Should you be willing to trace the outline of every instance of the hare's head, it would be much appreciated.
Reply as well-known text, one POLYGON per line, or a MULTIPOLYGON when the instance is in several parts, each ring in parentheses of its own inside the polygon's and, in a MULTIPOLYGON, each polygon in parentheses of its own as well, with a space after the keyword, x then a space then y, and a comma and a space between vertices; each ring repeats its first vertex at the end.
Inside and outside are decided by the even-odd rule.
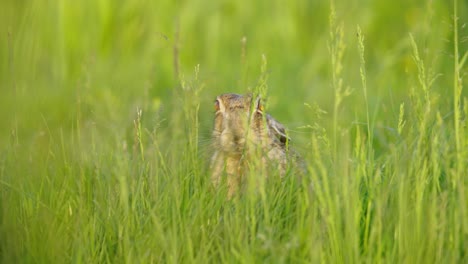
POLYGON ((270 116, 264 112, 263 105, 260 98, 253 99, 252 95, 222 94, 217 97, 215 101, 215 108, 216 112, 215 117, 213 134, 216 146, 224 152, 235 154, 241 154, 247 143, 251 143, 265 146, 273 144, 281 145, 286 143, 287 139, 285 132, 284 127, 270 116))

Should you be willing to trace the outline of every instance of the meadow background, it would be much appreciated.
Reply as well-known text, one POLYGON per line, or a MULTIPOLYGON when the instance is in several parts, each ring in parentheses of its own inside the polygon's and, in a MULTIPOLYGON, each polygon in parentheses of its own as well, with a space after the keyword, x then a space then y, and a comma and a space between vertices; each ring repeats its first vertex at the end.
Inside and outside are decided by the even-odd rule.
POLYGON ((205 0, 165 1, 134 0, 130 1, 31 1, 1 0, 0 9, 0 262, 5 263, 172 263, 190 262, 211 263, 466 263, 468 259, 468 134, 465 121, 468 110, 466 85, 468 40, 468 5, 466 1, 421 0, 365 1, 209 1, 205 0), (261 88, 268 89, 267 111, 289 128, 293 145, 306 161, 309 172, 301 178, 291 174, 282 182, 275 177, 229 201, 225 189, 214 190, 210 184, 208 169, 214 98, 219 94, 229 92, 243 93, 261 88))

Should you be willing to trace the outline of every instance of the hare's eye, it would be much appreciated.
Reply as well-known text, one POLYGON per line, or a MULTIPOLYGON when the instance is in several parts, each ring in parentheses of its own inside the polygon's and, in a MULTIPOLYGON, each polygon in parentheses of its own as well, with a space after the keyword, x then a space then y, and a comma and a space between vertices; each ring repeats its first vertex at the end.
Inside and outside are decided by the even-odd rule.
POLYGON ((219 111, 220 109, 220 107, 219 100, 215 100, 215 104, 214 105, 215 111, 219 111))

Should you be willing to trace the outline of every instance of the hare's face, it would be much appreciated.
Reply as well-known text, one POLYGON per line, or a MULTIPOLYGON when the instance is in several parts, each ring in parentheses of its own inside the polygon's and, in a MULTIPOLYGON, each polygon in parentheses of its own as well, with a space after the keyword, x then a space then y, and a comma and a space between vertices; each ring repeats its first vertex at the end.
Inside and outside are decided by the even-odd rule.
POLYGON ((219 149, 226 153, 239 154, 243 151, 246 141, 246 134, 247 130, 251 99, 250 97, 234 94, 224 94, 217 97, 215 101, 215 110, 216 110, 213 135, 215 140, 215 143, 219 149))
POLYGON ((254 102, 251 95, 223 94, 216 98, 215 103, 215 122, 213 134, 214 138, 214 143, 216 147, 226 153, 237 154, 241 154, 244 150, 247 143, 256 145, 260 145, 267 148, 274 144, 284 144, 286 140, 284 132, 284 127, 275 120, 269 115, 264 113, 262 104, 259 97, 254 102), (249 114, 252 109, 253 113, 249 114))

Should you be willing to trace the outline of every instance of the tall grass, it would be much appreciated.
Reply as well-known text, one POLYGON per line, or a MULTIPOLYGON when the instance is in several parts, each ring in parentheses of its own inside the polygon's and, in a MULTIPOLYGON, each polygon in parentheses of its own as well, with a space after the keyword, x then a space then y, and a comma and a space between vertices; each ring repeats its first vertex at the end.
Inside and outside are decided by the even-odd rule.
POLYGON ((218 263, 302 262, 307 263, 465 263, 468 257, 467 134, 465 118, 468 112, 465 84, 467 48, 465 23, 468 7, 464 1, 413 3, 401 0, 384 3, 294 1, 287 5, 272 1, 207 3, 201 0, 176 3, 169 1, 128 1, 120 6, 110 1, 52 2, 33 1, 26 4, 15 1, 2 2, 0 21, 6 26, 0 28, 0 217, 0 258, 2 263, 50 263, 61 262, 96 263, 176 263, 185 262, 218 263), (284 179, 280 179, 277 172, 251 167, 245 191, 229 200, 226 185, 216 189, 211 185, 208 167, 211 151, 209 142, 213 116, 211 106, 216 95, 227 92, 245 93, 249 90, 266 98, 267 111, 289 128, 293 148, 302 155, 307 167, 306 175, 296 175, 292 169, 284 179))

